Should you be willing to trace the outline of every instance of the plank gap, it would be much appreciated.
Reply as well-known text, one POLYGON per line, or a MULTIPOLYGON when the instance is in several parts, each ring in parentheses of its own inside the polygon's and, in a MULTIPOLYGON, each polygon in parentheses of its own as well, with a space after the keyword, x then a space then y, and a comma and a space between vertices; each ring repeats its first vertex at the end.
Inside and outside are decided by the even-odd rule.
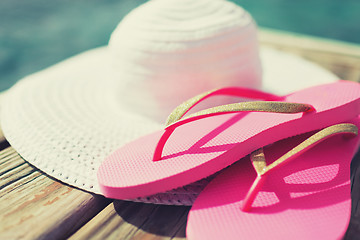
POLYGON ((35 180, 42 175, 41 174, 38 170, 37 172, 35 169, 26 174, 24 174, 21 178, 17 178, 16 180, 11 182, 5 186, 0 189, 0 198, 7 194, 11 193, 13 191, 17 190, 18 188, 23 186, 35 180), (10 189, 7 189, 8 188, 10 189))
POLYGON ((0 150, 2 150, 6 148, 10 147, 10 146, 9 142, 4 139, 0 139, 0 150))
POLYGON ((0 176, 6 175, 8 173, 12 172, 25 165, 26 167, 26 163, 24 162, 18 162, 10 161, 12 162, 8 162, 10 163, 6 165, 8 166, 2 166, 4 171, 0 172, 0 176))
MULTIPOLYGON (((7 181, 6 183, 1 185, 0 187, 0 191, 4 188, 5 188, 20 180, 21 178, 25 177, 29 176, 30 175, 35 172, 37 171, 33 169, 23 174, 22 175, 20 179, 19 177, 17 177, 15 178, 7 181)), ((14 176, 15 173, 11 173, 11 176, 14 176)), ((25 164, 18 166, 20 167, 26 164, 24 163, 25 164)), ((2 178, 1 180, 0 178, 0 184, 1 182, 2 178)), ((26 168, 21 169, 23 170, 26 168)), ((16 171, 16 168, 15 169, 16 171)))

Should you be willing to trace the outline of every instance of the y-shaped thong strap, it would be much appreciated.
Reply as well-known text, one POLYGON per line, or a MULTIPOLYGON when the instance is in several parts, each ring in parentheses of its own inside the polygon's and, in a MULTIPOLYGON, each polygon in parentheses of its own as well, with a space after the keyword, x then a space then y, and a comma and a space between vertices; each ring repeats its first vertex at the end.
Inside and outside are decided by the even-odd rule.
POLYGON ((164 133, 161 137, 156 147, 153 158, 154 161, 160 160, 162 156, 162 152, 165 144, 174 130, 178 127, 192 121, 216 115, 239 112, 263 112, 286 113, 293 113, 308 112, 314 110, 314 109, 311 105, 302 103, 297 103, 281 102, 282 97, 255 90, 243 88, 231 87, 229 88, 216 89, 196 96, 183 103, 173 110, 173 112, 169 115, 164 133), (184 116, 189 110, 204 100, 212 96, 216 96, 217 95, 226 95, 265 100, 267 101, 259 101, 243 102, 224 105, 206 109, 195 113, 185 117, 184 116))
POLYGON ((257 177, 253 183, 244 200, 242 207, 242 211, 249 211, 255 198, 259 191, 265 180, 267 175, 291 160, 313 147, 319 143, 332 136, 339 134, 350 134, 354 136, 358 135, 358 129, 355 125, 351 124, 338 124, 326 128, 316 133, 285 154, 271 164, 267 166, 264 154, 263 149, 261 148, 251 153, 251 160, 254 168, 257 173, 257 177))

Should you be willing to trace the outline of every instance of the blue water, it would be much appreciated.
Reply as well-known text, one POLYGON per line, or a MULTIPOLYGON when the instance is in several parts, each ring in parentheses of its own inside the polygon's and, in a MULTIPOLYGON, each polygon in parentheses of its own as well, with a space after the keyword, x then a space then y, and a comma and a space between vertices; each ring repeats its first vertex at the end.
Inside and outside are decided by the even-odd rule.
MULTIPOLYGON (((42 69, 71 56, 89 49, 107 44, 110 34, 119 22, 130 10, 146 1, 144 0, 105 0, 101 1, 91 0, 79 0, 75 1, 67 0, 0 0, 0 90, 6 89, 24 76, 42 69)), ((259 26, 329 38, 360 44, 360 0, 234 0, 250 12, 256 20, 259 26)))

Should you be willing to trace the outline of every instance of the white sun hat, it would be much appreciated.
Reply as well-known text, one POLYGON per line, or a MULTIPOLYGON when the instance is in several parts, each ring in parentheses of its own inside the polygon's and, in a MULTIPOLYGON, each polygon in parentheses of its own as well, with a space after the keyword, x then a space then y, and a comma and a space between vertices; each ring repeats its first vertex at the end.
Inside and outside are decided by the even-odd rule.
MULTIPOLYGON (((100 194, 96 176, 97 169, 104 158, 117 148, 134 139, 161 128, 168 114, 178 105, 185 100, 210 89, 228 86, 238 86, 262 89, 273 93, 282 94, 313 85, 334 81, 337 77, 317 66, 300 58, 270 49, 258 49, 255 23, 249 14, 239 6, 223 0, 151 0, 129 13, 120 23, 111 36, 108 46, 87 51, 25 78, 20 81, 4 95, 1 104, 1 124, 5 137, 16 151, 27 161, 47 174, 65 183, 90 192, 100 194)), ((201 182, 192 186, 140 200, 159 203, 190 205, 198 192, 195 188, 205 183, 201 182)))

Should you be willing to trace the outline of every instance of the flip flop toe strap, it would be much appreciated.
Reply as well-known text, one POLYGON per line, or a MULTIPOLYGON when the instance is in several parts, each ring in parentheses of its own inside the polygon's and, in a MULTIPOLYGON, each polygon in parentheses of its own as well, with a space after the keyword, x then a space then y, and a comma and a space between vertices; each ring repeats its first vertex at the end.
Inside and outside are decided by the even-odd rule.
POLYGON ((355 125, 351 124, 338 124, 326 128, 318 132, 307 139, 295 147, 285 154, 269 165, 266 164, 265 154, 264 156, 263 147, 251 153, 250 157, 254 168, 257 173, 257 177, 250 188, 244 200, 242 207, 242 211, 249 211, 256 196, 260 190, 265 180, 267 175, 271 173, 278 168, 315 146, 319 143, 332 136, 340 134, 347 134, 355 137, 358 133, 358 129, 355 125))
POLYGON ((282 97, 257 90, 245 88, 235 87, 226 87, 228 88, 215 89, 198 95, 188 100, 176 107, 168 117, 165 125, 168 126, 179 120, 190 110, 201 102, 205 100, 210 97, 215 96, 221 95, 241 97, 245 98, 262 100, 269 101, 281 101, 282 97))
POLYGON ((302 103, 293 103, 277 101, 272 100, 281 100, 281 97, 255 90, 240 88, 225 88, 211 91, 197 96, 185 102, 176 108, 170 115, 167 121, 165 131, 158 142, 153 157, 153 161, 161 160, 163 148, 164 148, 165 144, 174 130, 178 127, 187 123, 201 119, 217 115, 240 112, 261 112, 284 113, 291 113, 289 114, 314 111, 314 109, 311 105, 302 103), (224 95, 239 96, 248 98, 265 99, 271 101, 260 101, 242 102, 218 106, 199 111, 186 117, 183 116, 196 105, 207 98, 216 95, 224 95))

